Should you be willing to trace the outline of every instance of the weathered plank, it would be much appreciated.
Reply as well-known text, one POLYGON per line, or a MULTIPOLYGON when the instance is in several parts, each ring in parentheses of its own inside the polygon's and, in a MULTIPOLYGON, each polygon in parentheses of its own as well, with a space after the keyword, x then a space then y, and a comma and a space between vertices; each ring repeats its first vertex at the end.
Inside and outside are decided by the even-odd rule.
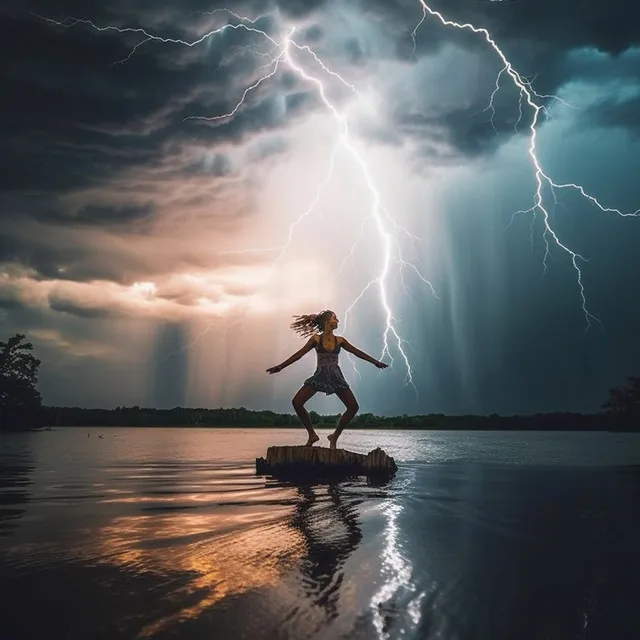
POLYGON ((342 449, 333 449, 321 447, 299 446, 273 446, 268 448, 265 458, 256 458, 256 473, 260 475, 268 474, 275 475, 284 474, 305 475, 342 475, 389 476, 394 475, 397 470, 397 466, 393 458, 387 455, 381 448, 377 448, 366 455, 352 452, 342 449))

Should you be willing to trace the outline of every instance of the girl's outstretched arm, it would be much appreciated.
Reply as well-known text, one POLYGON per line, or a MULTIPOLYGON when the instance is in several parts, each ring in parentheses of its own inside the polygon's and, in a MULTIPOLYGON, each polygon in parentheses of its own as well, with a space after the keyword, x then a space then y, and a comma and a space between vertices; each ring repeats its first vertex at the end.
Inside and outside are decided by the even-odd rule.
POLYGON ((388 367, 388 365, 381 362, 350 344, 345 338, 341 337, 340 342, 341 346, 347 351, 360 358, 373 364, 379 368, 383 369, 388 367))
POLYGON ((269 374, 277 373, 294 362, 298 360, 307 353, 314 348, 315 344, 315 338, 312 336, 303 347, 293 354, 289 358, 279 365, 270 368, 266 370, 269 374))

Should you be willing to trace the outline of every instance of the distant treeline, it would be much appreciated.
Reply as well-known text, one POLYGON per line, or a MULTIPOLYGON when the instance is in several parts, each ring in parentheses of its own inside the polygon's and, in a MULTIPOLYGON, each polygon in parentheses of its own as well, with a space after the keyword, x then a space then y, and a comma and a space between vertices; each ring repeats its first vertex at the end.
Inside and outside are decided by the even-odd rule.
MULTIPOLYGON (((216 409, 192 408, 155 409, 136 406, 111 409, 88 409, 76 407, 50 407, 42 406, 37 422, 42 426, 127 426, 150 427, 154 426, 213 427, 289 427, 302 428, 296 414, 277 413, 272 411, 255 411, 244 408, 220 408, 216 409)), ((383 417, 363 412, 355 417, 349 428, 412 429, 509 430, 611 430, 640 431, 637 420, 605 413, 585 414, 567 413, 538 414, 529 416, 469 415, 452 415, 436 414, 383 417)), ((339 415, 321 415, 311 410, 310 416, 314 425, 330 427, 336 425, 339 415)))

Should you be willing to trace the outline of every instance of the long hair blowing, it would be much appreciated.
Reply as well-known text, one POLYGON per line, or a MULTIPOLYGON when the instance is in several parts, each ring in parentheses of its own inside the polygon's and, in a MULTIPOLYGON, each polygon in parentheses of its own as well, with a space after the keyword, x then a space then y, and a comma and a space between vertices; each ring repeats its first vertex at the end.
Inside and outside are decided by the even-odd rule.
POLYGON ((330 310, 325 310, 318 314, 314 314, 294 316, 295 320, 289 327, 302 337, 307 337, 319 332, 323 331, 325 322, 326 322, 334 312, 330 310))

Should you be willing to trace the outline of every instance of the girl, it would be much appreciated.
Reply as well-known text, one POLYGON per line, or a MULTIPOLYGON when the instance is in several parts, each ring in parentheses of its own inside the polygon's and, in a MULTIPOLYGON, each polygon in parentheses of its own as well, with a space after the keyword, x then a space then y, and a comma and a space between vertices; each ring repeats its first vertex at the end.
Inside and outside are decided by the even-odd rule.
POLYGON ((328 438, 331 449, 335 449, 337 441, 342 431, 358 411, 359 406, 355 397, 341 371, 338 362, 338 354, 342 348, 358 357, 371 363, 382 370, 388 366, 351 345, 345 338, 333 335, 338 325, 337 317, 333 311, 326 310, 318 314, 295 316, 296 320, 290 327, 303 337, 311 336, 305 345, 281 364, 266 370, 270 374, 276 373, 298 360, 315 347, 317 354, 317 367, 314 375, 306 380, 292 401, 296 413, 307 430, 309 435, 306 446, 311 446, 320 439, 312 425, 309 415, 304 406, 311 397, 320 391, 328 395, 335 393, 346 406, 346 411, 342 414, 336 429, 328 438))

